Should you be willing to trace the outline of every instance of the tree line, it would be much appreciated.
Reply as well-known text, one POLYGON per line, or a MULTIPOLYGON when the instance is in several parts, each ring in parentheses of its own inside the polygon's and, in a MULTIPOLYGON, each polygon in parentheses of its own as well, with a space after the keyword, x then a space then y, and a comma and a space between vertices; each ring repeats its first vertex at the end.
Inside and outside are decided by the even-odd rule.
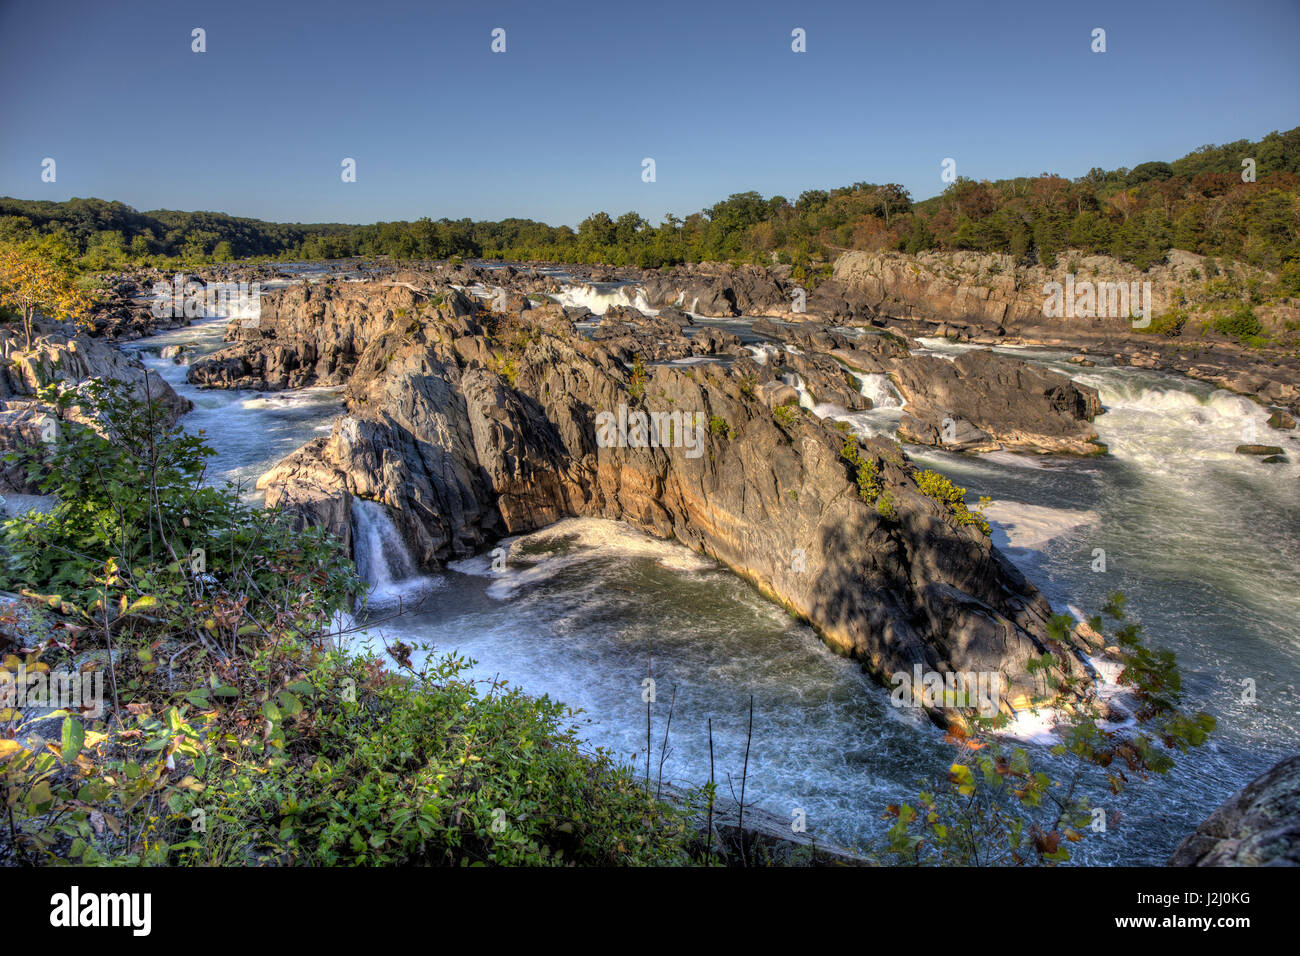
POLYGON ((843 250, 972 251, 1009 254, 1020 264, 1053 265, 1064 248, 1111 255, 1144 268, 1162 260, 1171 247, 1275 269, 1300 260, 1300 129, 1203 148, 1171 162, 1155 161, 1109 171, 1097 168, 1074 180, 1052 174, 991 181, 959 177, 938 196, 918 202, 899 184, 858 183, 829 190, 807 190, 795 199, 743 191, 684 218, 669 214, 656 226, 633 211, 616 216, 602 211, 585 218, 576 229, 519 218, 491 221, 430 219, 361 225, 274 223, 211 212, 137 211, 122 203, 84 198, 60 203, 0 198, 0 241, 21 242, 39 238, 91 270, 112 269, 135 263, 214 262, 253 258, 289 260, 379 256, 401 259, 494 258, 631 265, 652 268, 707 261, 805 266, 829 261, 843 250))

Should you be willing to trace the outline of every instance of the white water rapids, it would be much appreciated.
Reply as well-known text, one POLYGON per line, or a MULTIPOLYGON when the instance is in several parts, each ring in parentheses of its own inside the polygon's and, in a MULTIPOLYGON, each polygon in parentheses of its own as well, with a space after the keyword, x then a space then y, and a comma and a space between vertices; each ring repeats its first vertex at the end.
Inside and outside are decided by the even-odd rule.
MULTIPOLYGON (((654 540, 615 522, 575 520, 506 543, 506 568, 495 572, 488 554, 456 564, 431 579, 417 574, 381 508, 362 504, 356 512, 357 559, 381 596, 437 586, 420 611, 383 625, 388 633, 473 657, 475 676, 501 679, 581 708, 580 728, 588 740, 644 765, 645 715, 642 686, 649 665, 657 687, 653 732, 656 763, 669 698, 677 692, 665 777, 682 784, 708 779, 707 718, 713 718, 715 760, 724 793, 729 772, 738 787, 749 697, 754 697, 755 726, 746 794, 779 816, 803 809, 813 834, 848 845, 880 835, 885 805, 915 797, 921 776, 944 770, 951 757, 938 732, 915 713, 889 707, 887 694, 746 583, 679 545, 654 540)), ((1122 825, 1084 841, 1077 859, 1098 863, 1157 863, 1228 794, 1298 747, 1300 720, 1300 441, 1263 425, 1264 409, 1185 379, 1126 368, 1076 368, 1059 353, 1017 348, 1014 355, 1055 368, 1099 389, 1108 411, 1095 423, 1111 455, 1087 460, 1004 454, 965 456, 906 446, 919 464, 943 470, 974 497, 989 494, 997 542, 1059 609, 1092 615, 1110 591, 1124 590, 1150 641, 1176 651, 1192 701, 1220 719, 1209 746, 1184 756, 1170 777, 1135 786, 1121 799, 1098 792, 1099 805, 1123 815, 1122 825), (1253 419, 1260 441, 1286 446, 1291 464, 1270 466, 1232 452, 1253 419), (1093 571, 1096 549, 1105 550, 1107 571, 1093 571), (1254 702, 1243 696, 1244 680, 1255 683, 1254 702)), ((157 355, 163 345, 190 343, 198 355, 219 346, 223 322, 167 332, 133 344, 150 365, 197 405, 186 421, 218 450, 211 478, 250 480, 312 436, 326 432, 339 409, 337 389, 260 395, 197 389, 184 382, 185 368, 157 355)), ((898 397, 883 376, 860 376, 875 410, 836 415, 864 433, 893 434, 900 412, 898 397)), ((559 300, 584 305, 636 304, 636 297, 585 285, 567 289, 559 300)), ((933 350, 951 355, 958 348, 934 341, 933 350)))

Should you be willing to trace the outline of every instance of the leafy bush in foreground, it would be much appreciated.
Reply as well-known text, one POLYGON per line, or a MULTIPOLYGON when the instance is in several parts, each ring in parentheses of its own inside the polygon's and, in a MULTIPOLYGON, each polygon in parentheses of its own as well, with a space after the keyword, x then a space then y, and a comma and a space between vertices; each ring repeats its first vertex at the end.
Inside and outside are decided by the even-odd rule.
POLYGON ((627 864, 685 862, 687 826, 684 813, 659 802, 607 753, 583 751, 564 706, 495 685, 485 693, 462 674, 467 662, 452 657, 414 666, 407 646, 390 648, 400 669, 387 671, 372 654, 350 654, 337 645, 332 622, 363 590, 353 567, 329 536, 241 503, 236 490, 204 487, 202 461, 210 453, 200 438, 158 426, 160 411, 105 387, 79 397, 98 427, 66 423, 56 445, 20 455, 57 504, 49 515, 29 514, 5 524, 3 585, 24 590, 28 602, 0 612, 0 678, 12 691, 20 676, 100 668, 107 671, 105 713, 65 709, 29 722, 16 707, 0 704, 0 863, 167 864, 627 864))

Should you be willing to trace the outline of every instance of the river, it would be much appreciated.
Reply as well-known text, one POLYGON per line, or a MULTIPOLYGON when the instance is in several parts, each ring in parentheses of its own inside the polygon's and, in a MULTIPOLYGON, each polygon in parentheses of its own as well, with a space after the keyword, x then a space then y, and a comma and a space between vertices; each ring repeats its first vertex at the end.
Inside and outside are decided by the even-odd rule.
MULTIPOLYGON (((391 635, 472 657, 474 677, 499 679, 582 710, 577 721, 586 740, 644 768, 646 731, 645 678, 654 678, 652 774, 656 775, 670 700, 674 711, 663 778, 679 784, 702 783, 709 774, 708 718, 712 718, 715 767, 722 791, 739 790, 750 696, 755 717, 745 798, 787 819, 802 810, 810 832, 843 845, 868 845, 885 831, 884 807, 914 797, 924 777, 944 770, 952 756, 940 733, 915 713, 890 707, 886 692, 738 577, 676 543, 658 541, 616 522, 574 519, 510 542, 506 571, 495 572, 490 553, 459 562, 432 577, 415 574, 380 508, 357 508, 358 561, 382 599, 428 591, 421 609, 382 626, 391 635)), ((1158 864, 1223 798, 1300 746, 1300 466, 1300 441, 1264 426, 1264 409, 1179 376, 1104 365, 1085 369, 1066 363, 1067 353, 1019 348, 1004 350, 1098 388, 1107 411, 1095 424, 1111 454, 1085 460, 1001 453, 972 456, 906 446, 916 463, 942 470, 974 496, 990 495, 995 540, 1059 610, 1094 614, 1110 591, 1123 590, 1152 643, 1176 651, 1191 704, 1217 716, 1220 726, 1207 746, 1182 757, 1174 772, 1115 797, 1094 789, 1096 802, 1121 821, 1077 846, 1075 860, 1098 864, 1158 864), (1233 452, 1253 426, 1260 442, 1286 445, 1291 463, 1269 466, 1233 452)), ((226 321, 218 318, 130 343, 150 367, 196 404, 184 427, 203 432, 216 450, 208 480, 240 482, 249 496, 256 476, 311 437, 327 433, 342 404, 339 388, 267 394, 198 389, 185 382, 185 367, 157 355, 165 345, 185 345, 197 356, 219 348, 226 321)), ((900 411, 887 383, 870 376, 862 386, 878 407, 860 414, 818 406, 862 433, 894 433, 900 411)), ((593 307, 637 301, 622 290, 567 290, 561 297, 593 307)), ((961 346, 926 340, 936 354, 954 354, 961 346)), ((742 332, 746 321, 719 323, 742 332)), ((1051 765, 1043 745, 1029 743, 1051 765)))

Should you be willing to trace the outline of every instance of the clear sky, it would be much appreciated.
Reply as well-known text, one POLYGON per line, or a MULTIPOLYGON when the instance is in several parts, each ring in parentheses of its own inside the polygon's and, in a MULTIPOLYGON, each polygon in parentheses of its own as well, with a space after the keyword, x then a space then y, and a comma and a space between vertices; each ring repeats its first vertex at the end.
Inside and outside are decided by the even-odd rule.
POLYGON ((1300 0, 1181 0, 1177 2, 911 0, 583 3, 560 0, 453 4, 412 0, 0 0, 0 195, 61 200, 76 196, 121 200, 139 209, 207 209, 280 221, 368 222, 387 219, 526 217, 573 225, 592 211, 637 211, 656 224, 666 211, 684 215, 745 189, 788 196, 859 181, 903 183, 917 200, 941 192, 940 163, 952 156, 961 175, 990 179, 1052 171, 1065 175, 1177 157, 1200 145, 1250 138, 1300 125, 1300 0), (357 182, 341 182, 342 158, 356 159, 357 182), (194 27, 206 30, 207 53, 191 52, 194 27), (45 156, 56 160, 57 182, 40 181, 45 156), (792 29, 806 30, 806 53, 792 53, 792 29), (1106 29, 1106 53, 1090 51, 1095 27, 1106 29), (491 31, 506 30, 506 52, 493 54, 491 31), (641 181, 645 156, 656 161, 656 182, 641 181))

